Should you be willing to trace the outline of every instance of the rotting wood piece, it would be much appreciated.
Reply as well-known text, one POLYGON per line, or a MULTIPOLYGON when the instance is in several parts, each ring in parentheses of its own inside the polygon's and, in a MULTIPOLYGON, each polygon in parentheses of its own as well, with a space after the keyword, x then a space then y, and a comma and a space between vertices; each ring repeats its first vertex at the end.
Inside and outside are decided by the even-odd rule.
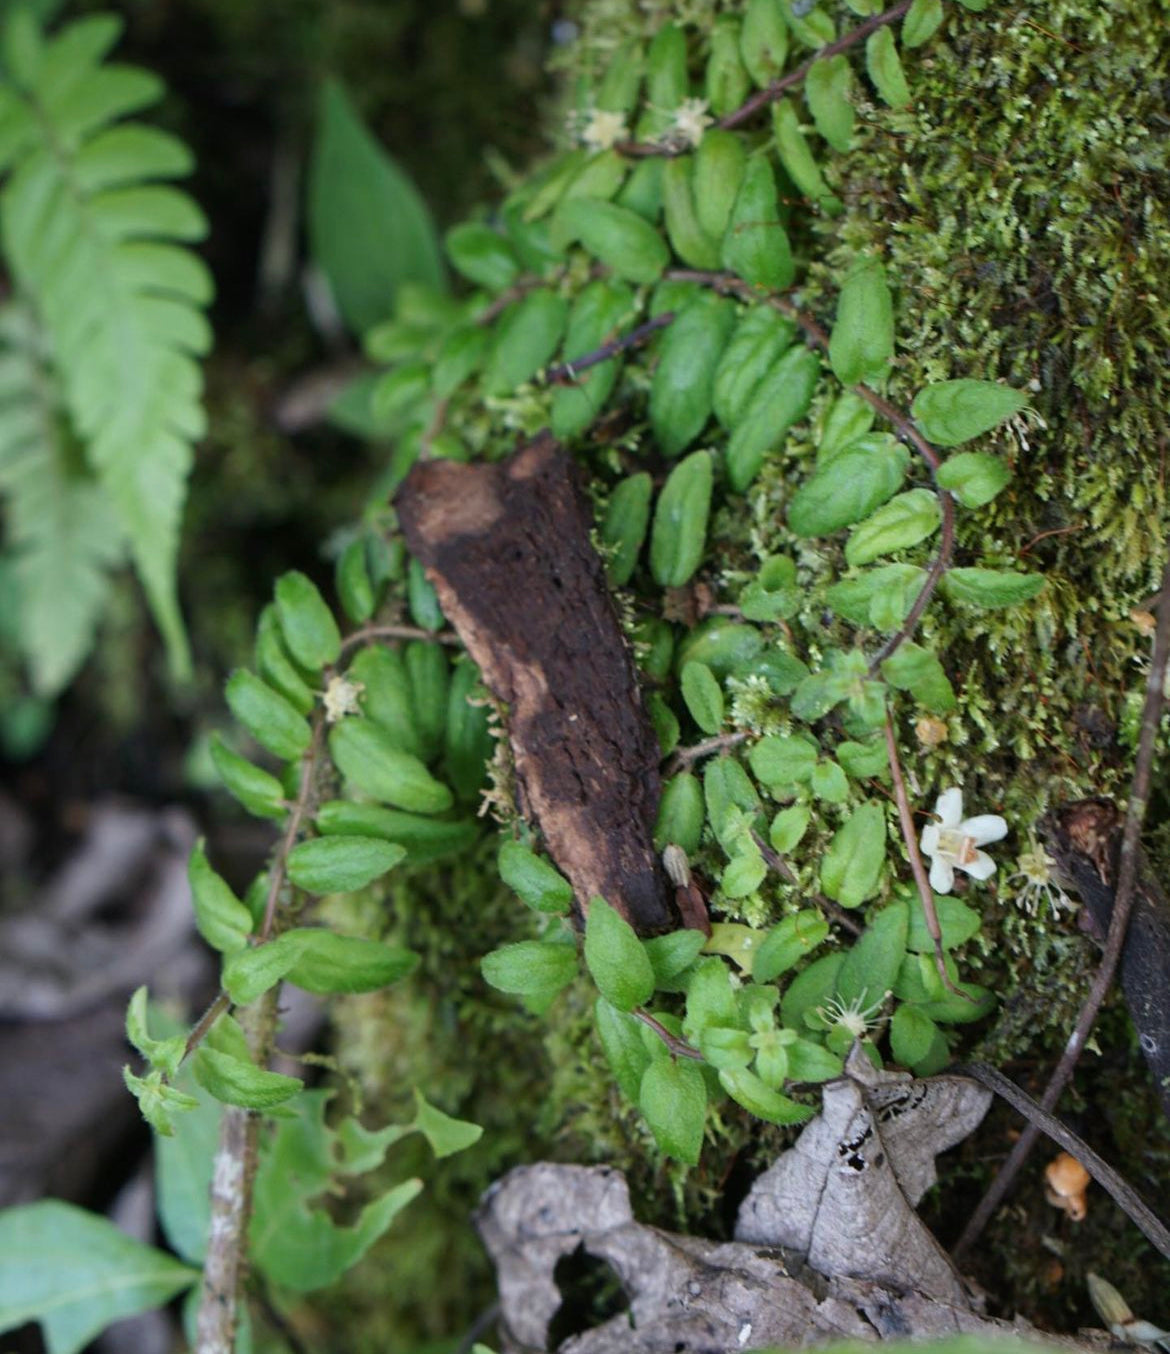
POLYGON ((544 433, 507 460, 493 465, 434 460, 415 465, 395 501, 408 545, 435 586, 444 611, 483 673, 486 684, 505 707, 523 814, 539 825, 554 861, 570 880, 580 909, 600 894, 643 934, 674 925, 668 882, 652 845, 660 793, 659 752, 599 558, 590 541, 591 516, 568 459, 551 436, 544 433))
MULTIPOLYGON (((1139 1037, 1140 1046, 1150 1068, 1166 1115, 1170 1118, 1170 901, 1140 856, 1132 909, 1120 963, 1121 986, 1139 1037)), ((1101 944, 1107 935, 1113 910, 1125 816, 1107 799, 1085 799, 1052 811, 1038 826, 1063 878, 1081 895, 1087 914, 1086 928, 1101 944)))

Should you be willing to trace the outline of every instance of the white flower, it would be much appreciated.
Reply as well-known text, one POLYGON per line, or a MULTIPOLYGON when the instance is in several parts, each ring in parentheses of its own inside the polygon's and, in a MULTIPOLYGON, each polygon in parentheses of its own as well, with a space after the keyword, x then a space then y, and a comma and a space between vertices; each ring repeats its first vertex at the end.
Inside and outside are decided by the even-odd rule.
POLYGON ((1016 862, 1018 869, 1004 882, 1007 887, 1019 881, 1015 902, 1034 916, 1045 899, 1055 917, 1064 908, 1073 909, 1076 905, 1066 894, 1054 878, 1053 868, 1056 863, 1038 842, 1033 831, 1029 835, 1029 849, 1018 856, 1016 862))
POLYGON ((667 138, 670 143, 685 146, 697 146, 702 139, 704 131, 715 122, 709 113, 707 102, 700 98, 685 98, 672 113, 672 124, 667 138))
POLYGON ((1002 839, 1008 832, 1007 822, 999 815, 981 815, 964 820, 962 816, 962 791, 956 787, 945 791, 937 800, 935 812, 940 821, 926 826, 921 834, 921 848, 932 860, 929 878, 932 888, 939 893, 950 893, 954 884, 954 869, 960 868, 978 880, 987 880, 996 870, 995 862, 978 847, 1002 839))
POLYGON ((627 139, 629 134, 624 114, 594 108, 590 114, 581 132, 581 139, 584 145, 591 150, 602 151, 612 148, 616 143, 627 139))
POLYGON ((332 675, 328 681, 322 698, 327 723, 333 724, 350 715, 361 714, 359 700, 365 689, 364 684, 340 675, 332 675))

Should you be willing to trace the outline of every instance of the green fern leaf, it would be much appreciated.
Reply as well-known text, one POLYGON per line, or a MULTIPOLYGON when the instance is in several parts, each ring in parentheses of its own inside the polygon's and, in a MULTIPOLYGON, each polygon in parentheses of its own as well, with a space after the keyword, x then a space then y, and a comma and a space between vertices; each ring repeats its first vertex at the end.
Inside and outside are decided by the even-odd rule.
MULTIPOLYGON (((206 218, 188 195, 164 181, 189 173, 192 156, 175 138, 145 126, 119 121, 157 101, 164 88, 153 74, 123 65, 103 63, 122 26, 108 15, 81 19, 48 39, 28 30, 28 11, 16 11, 8 22, 3 44, 12 81, 0 87, 0 172, 8 171, 0 197, 0 235, 18 295, 30 305, 46 337, 70 422, 82 441, 87 462, 118 518, 177 674, 189 671, 189 657, 174 584, 178 539, 193 444, 206 431, 198 360, 211 346, 211 333, 202 309, 212 297, 212 281, 203 263, 183 246, 206 236, 206 218)), ((92 564, 98 538, 82 533, 92 564)))
POLYGON ((124 558, 124 534, 109 497, 85 466, 63 416, 59 394, 37 351, 37 336, 30 316, 11 305, 0 313, 0 490, 6 497, 7 545, 4 557, 16 589, 17 639, 38 693, 49 697, 66 685, 86 657, 108 593, 108 571, 124 558))

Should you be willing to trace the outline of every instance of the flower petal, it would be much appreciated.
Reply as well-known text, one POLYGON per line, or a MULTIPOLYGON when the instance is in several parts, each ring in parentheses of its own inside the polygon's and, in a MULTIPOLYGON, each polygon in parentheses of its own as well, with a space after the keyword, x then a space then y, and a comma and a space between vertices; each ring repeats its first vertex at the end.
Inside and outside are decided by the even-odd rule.
POLYGON ((936 801, 935 811, 941 820, 942 826, 946 828, 957 828, 962 818, 962 790, 956 787, 952 787, 941 794, 936 801))
POLYGON ((936 856, 932 863, 929 875, 929 881, 931 886, 937 893, 946 894, 951 892, 954 882, 954 872, 950 863, 940 856, 936 856))
POLYGON ((1007 835, 1008 826, 1005 820, 997 815, 978 815, 963 822, 959 829, 964 835, 970 837, 977 846, 983 845, 1000 840, 1007 835))
POLYGON ((974 859, 968 863, 959 866, 976 880, 985 880, 991 877, 996 871, 996 865, 989 855, 981 851, 976 851, 974 859))
POLYGON ((920 840, 921 849, 925 854, 932 855, 937 853, 939 849, 940 826, 931 822, 923 829, 920 840))

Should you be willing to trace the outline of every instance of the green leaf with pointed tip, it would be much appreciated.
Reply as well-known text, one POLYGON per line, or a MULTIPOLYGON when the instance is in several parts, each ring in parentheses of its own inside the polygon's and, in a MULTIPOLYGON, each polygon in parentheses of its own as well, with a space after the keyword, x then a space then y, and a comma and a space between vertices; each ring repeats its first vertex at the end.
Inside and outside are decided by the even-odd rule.
POLYGON ((909 921, 909 908, 905 901, 887 904, 873 916, 862 935, 849 950, 838 974, 836 988, 838 998, 844 1004, 866 1008, 877 1005, 894 986, 905 956, 909 921))
POLYGON ((239 951, 227 957, 222 967, 222 984, 234 1003, 241 1006, 248 1004, 280 982, 296 962, 303 944, 301 932, 287 932, 271 941, 239 951))
POLYGON ((885 816, 879 805, 867 803, 855 809, 834 836, 821 865, 820 874, 821 884, 826 894, 846 907, 857 907, 877 891, 886 852, 886 833, 885 816))
POLYGON ((954 568, 944 573, 940 586, 944 593, 950 600, 990 609, 1020 604, 1038 595, 1045 587, 1045 577, 1039 574, 1026 574, 1011 570, 997 570, 978 568, 954 568))
POLYGON ((721 244, 722 265, 754 286, 774 290, 783 290, 791 285, 795 274, 795 264, 787 234, 782 223, 775 176, 767 157, 759 155, 749 159, 721 244))
POLYGON ((854 113, 850 97, 852 85, 852 72, 847 58, 839 54, 815 60, 809 70, 805 80, 805 91, 807 102, 819 132, 834 149, 843 152, 849 150, 852 139, 854 113))
POLYGON ((251 1110, 271 1109, 289 1099, 303 1089, 303 1082, 299 1079, 261 1069, 251 1062, 215 1050, 205 1045, 196 1052, 192 1061, 192 1071, 198 1083, 215 1098, 223 1103, 251 1110))
POLYGON ((911 641, 907 641, 881 664, 882 675, 893 687, 910 692, 918 703, 934 714, 948 714, 957 707, 957 699, 940 661, 934 653, 911 641))
POLYGON ((655 976, 650 960, 632 927, 618 912, 603 899, 595 896, 590 900, 585 929, 584 954, 586 964, 601 994, 618 1010, 628 1011, 650 999, 655 987, 655 976))
POLYGON ((705 940, 703 932, 695 929, 684 929, 643 941, 643 946, 654 972, 656 989, 660 989, 686 970, 694 961, 703 948, 705 940))
POLYGON ((436 1158, 442 1159, 467 1149, 482 1137, 483 1128, 476 1124, 451 1117, 429 1104, 416 1088, 414 1094, 416 1111, 412 1127, 425 1137, 436 1158))
POLYGON ((846 563, 854 567, 866 564, 881 556, 916 544, 934 534, 942 520, 937 494, 921 487, 901 493, 878 509, 853 529, 845 547, 846 563))
POLYGON ((846 955, 839 951, 821 957, 813 961, 786 986, 781 1003, 781 1018, 784 1026, 802 1033, 809 1027, 806 1017, 831 998, 835 990, 837 977, 846 955))
POLYGON ((689 858, 699 847, 704 818, 704 803, 702 787, 694 775, 684 772, 670 779, 663 788, 654 836, 655 848, 662 851, 669 844, 678 845, 689 858))
POLYGON ((595 1020, 598 1036, 607 1061, 622 1092, 632 1103, 637 1103, 643 1074, 650 1063, 650 1054, 643 1042, 640 1031, 642 1027, 631 1015, 616 1008, 603 997, 599 996, 595 1004, 595 1020))
POLYGON ((489 985, 510 994, 535 998, 555 996, 577 976, 578 962, 575 947, 551 942, 525 941, 503 946, 485 955, 481 961, 481 971, 489 985))
POLYGON ((697 1165, 702 1145, 705 1123, 707 1098, 706 1085, 699 1067, 691 1060, 659 1057, 652 1060, 643 1074, 638 1096, 638 1102, 659 1148, 665 1154, 688 1165, 697 1165))
POLYGON ((729 851, 734 850, 738 837, 738 826, 745 816, 753 822, 759 817, 761 805, 758 793, 742 765, 732 757, 720 757, 709 762, 704 773, 704 794, 709 822, 721 845, 729 851))
POLYGON ((866 43, 866 67, 871 80, 884 102, 892 108, 903 107, 912 100, 892 31, 889 27, 883 27, 869 36, 866 43))
POLYGON ((977 508, 993 500, 1011 479, 1011 470, 1001 458, 990 453, 964 452, 950 456, 936 472, 936 480, 941 487, 952 491, 964 507, 977 508))
POLYGON ((498 866, 501 877, 517 894, 526 905, 540 912, 559 914, 567 911, 572 905, 574 895, 572 885, 552 864, 519 842, 506 839, 501 845, 498 856, 498 866))
POLYGON ((625 586, 634 572, 650 520, 650 507, 653 489, 651 476, 644 471, 620 481, 610 498, 600 531, 601 541, 615 552, 607 562, 607 572, 613 584, 619 587, 625 586))
MULTIPOLYGON (((142 1116, 161 1139, 171 1138, 175 1133, 175 1117, 180 1116, 179 1121, 198 1107, 198 1100, 168 1084, 161 1069, 156 1068, 143 1077, 133 1074, 128 1065, 123 1067, 123 1080, 127 1089, 136 1099, 142 1116)), ((180 1037, 176 1041, 181 1047, 186 1042, 180 1037)))
POLYGON ((788 1064, 788 1079, 793 1082, 818 1083, 838 1077, 843 1073, 842 1059, 824 1047, 805 1039, 799 1039, 787 1046, 788 1064))
POLYGON ((364 126, 341 83, 331 79, 323 86, 317 118, 317 135, 309 166, 307 224, 311 255, 327 276, 337 305, 353 332, 363 333, 391 313, 398 288, 406 281, 422 282, 438 290, 445 286, 440 250, 431 217, 415 186, 364 126))
POLYGON ((252 919, 248 908, 238 900, 229 886, 211 867, 201 839, 194 848, 189 859, 188 878, 192 893, 197 928, 205 941, 214 949, 226 954, 243 949, 252 931, 252 919))
POLYGON ((520 270, 520 263, 510 242, 501 234, 487 225, 476 222, 465 222, 451 228, 445 236, 444 245, 448 257, 457 271, 472 282, 492 292, 501 291, 512 283, 520 270))
POLYGON ((163 1039, 157 1039, 150 1036, 147 1023, 147 1003, 148 995, 146 986, 140 986, 131 997, 127 1010, 126 1023, 126 1035, 128 1040, 153 1068, 169 1076, 175 1076, 184 1055, 186 1039, 182 1034, 163 1039))
POLYGON ((406 857, 406 849, 401 845, 375 837, 360 835, 328 835, 304 841, 294 847, 288 858, 288 877, 295 886, 317 894, 354 892, 381 876, 406 857))
MULTIPOLYGON (((935 895, 935 907, 944 950, 956 948, 972 938, 981 929, 981 919, 979 913, 956 898, 944 895, 935 895)), ((934 954, 934 943, 928 932, 922 907, 911 905, 910 922, 907 938, 907 949, 913 953, 934 954)))
POLYGON ((11 1331, 30 1322, 40 1321, 49 1354, 77 1354, 111 1323, 166 1304, 175 1295, 199 1280, 199 1271, 129 1237, 104 1218, 54 1199, 6 1209, 0 1216, 0 1331, 11 1331))
POLYGON ((551 360, 563 337, 568 316, 567 304, 564 299, 545 286, 531 292, 506 310, 495 326, 495 340, 484 377, 484 388, 488 395, 507 395, 530 380, 551 360))
POLYGON ((1028 396, 1023 392, 995 382, 969 379, 958 379, 932 384, 923 389, 912 403, 911 414, 924 435, 937 446, 950 447, 971 440, 1015 415, 1027 405, 1028 396))

